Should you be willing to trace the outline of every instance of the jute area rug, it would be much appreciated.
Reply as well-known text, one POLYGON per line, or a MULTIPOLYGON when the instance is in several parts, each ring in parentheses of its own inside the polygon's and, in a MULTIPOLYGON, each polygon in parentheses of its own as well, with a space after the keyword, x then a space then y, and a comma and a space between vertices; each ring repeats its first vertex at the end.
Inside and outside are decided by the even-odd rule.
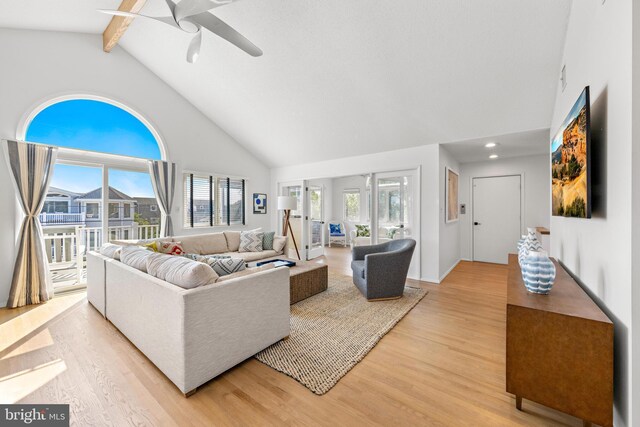
POLYGON ((353 283, 351 277, 329 274, 329 287, 326 291, 291 306, 291 333, 289 339, 273 345, 254 356, 261 362, 292 377, 316 394, 321 395, 328 391, 351 369, 427 294, 426 290, 405 286, 404 296, 396 300, 369 302, 363 297, 353 283))

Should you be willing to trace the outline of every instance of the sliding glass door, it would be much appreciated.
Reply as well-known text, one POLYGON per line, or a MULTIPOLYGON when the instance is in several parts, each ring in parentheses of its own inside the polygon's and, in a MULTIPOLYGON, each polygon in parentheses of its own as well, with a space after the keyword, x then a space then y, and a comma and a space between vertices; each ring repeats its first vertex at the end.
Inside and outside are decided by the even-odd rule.
POLYGON ((103 172, 101 167, 59 163, 55 166, 51 185, 46 196, 44 206, 39 218, 43 228, 44 244, 53 280, 55 292, 83 285, 86 281, 85 266, 85 251, 99 247, 102 243, 102 219, 100 197, 102 190, 102 180, 103 172))

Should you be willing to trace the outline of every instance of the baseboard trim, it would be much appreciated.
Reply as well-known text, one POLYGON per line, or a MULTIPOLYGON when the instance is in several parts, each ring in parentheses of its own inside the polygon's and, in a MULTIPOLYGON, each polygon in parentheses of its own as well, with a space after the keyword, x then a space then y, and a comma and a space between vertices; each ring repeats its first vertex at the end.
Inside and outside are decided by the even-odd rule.
POLYGON ((463 259, 458 259, 440 278, 440 282, 442 282, 450 273, 460 262, 463 259))

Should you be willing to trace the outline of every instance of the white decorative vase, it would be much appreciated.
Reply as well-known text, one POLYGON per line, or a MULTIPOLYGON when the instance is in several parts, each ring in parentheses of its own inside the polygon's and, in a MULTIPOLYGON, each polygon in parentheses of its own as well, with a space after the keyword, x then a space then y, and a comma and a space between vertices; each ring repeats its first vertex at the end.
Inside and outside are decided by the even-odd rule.
POLYGON ((528 232, 518 252, 518 260, 520 265, 522 266, 523 262, 527 255, 531 251, 537 251, 542 250, 542 245, 537 238, 536 228, 527 228, 528 232))
POLYGON ((553 286, 556 274, 555 266, 548 256, 546 252, 542 250, 534 250, 528 252, 521 266, 523 280, 526 288, 530 292, 538 294, 548 294, 553 286))

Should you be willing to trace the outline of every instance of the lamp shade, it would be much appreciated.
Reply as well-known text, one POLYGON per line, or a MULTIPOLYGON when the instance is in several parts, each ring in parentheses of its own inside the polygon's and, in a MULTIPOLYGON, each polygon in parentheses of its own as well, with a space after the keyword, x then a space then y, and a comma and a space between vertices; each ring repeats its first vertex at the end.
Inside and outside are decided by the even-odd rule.
POLYGON ((297 198, 294 196, 278 196, 277 205, 278 210, 293 210, 297 209, 297 198))

